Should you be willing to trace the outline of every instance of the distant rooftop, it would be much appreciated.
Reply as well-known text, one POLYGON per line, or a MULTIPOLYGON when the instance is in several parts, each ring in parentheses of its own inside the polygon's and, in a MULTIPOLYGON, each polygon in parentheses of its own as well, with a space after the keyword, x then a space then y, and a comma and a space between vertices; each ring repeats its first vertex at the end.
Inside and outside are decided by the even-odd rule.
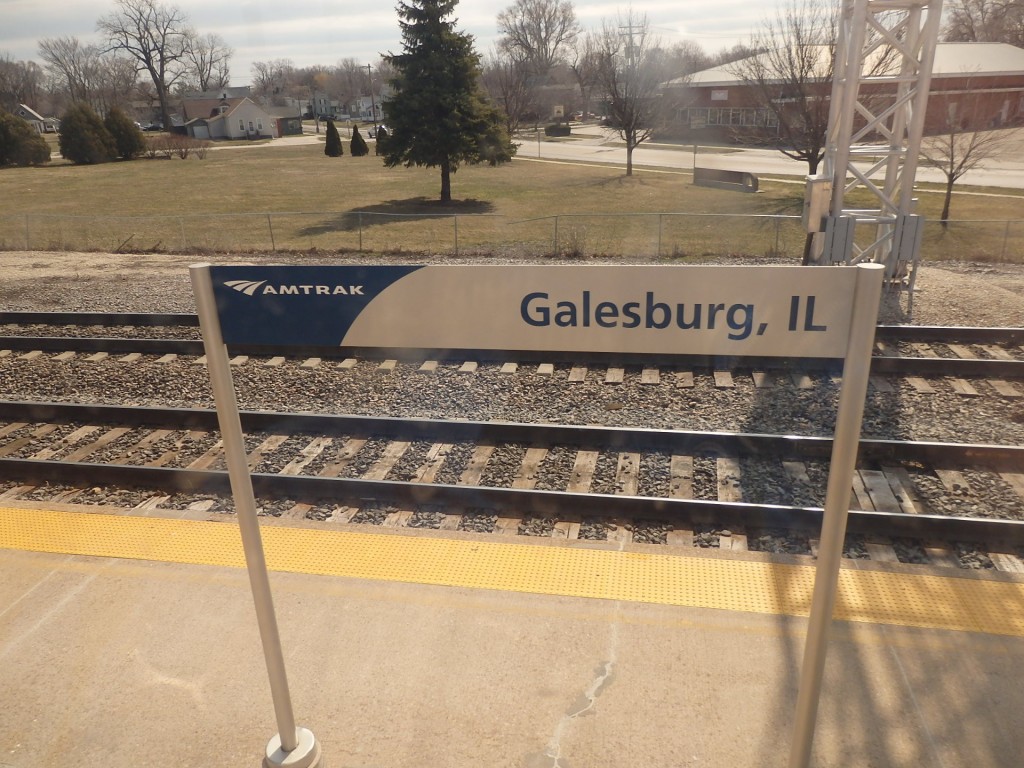
MULTIPOLYGON (((951 77, 969 75, 1024 75, 1024 49, 1004 43, 939 43, 936 48, 932 77, 951 77)), ((680 78, 670 81, 668 85, 719 86, 735 85, 739 80, 734 73, 737 61, 695 73, 688 78, 680 78)), ((824 72, 825 57, 829 50, 829 46, 820 46, 824 72)))

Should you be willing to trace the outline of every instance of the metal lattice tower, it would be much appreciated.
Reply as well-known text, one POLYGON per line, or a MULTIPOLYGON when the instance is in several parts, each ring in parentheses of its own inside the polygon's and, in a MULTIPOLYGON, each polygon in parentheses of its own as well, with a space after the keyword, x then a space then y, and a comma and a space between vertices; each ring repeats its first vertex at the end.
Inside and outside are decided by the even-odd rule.
POLYGON ((920 238, 920 218, 913 215, 913 194, 943 0, 842 0, 823 176, 832 183, 828 218, 833 229, 842 221, 874 225, 874 237, 864 237, 862 225, 856 239, 850 234, 847 249, 840 254, 826 244, 826 261, 854 263, 870 261, 885 264, 887 280, 912 287, 920 238), (876 204, 868 208, 851 208, 847 203, 847 195, 858 187, 868 191, 876 204))

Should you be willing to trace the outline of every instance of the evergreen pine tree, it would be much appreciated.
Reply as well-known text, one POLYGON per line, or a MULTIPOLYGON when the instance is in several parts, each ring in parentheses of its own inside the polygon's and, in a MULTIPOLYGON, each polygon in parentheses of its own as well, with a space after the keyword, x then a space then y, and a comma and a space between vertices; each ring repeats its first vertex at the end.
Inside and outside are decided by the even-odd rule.
POLYGON ((61 119, 58 142, 61 153, 65 158, 76 164, 93 164, 111 161, 117 157, 117 149, 114 139, 94 110, 85 103, 73 104, 61 119))
POLYGON ((45 139, 26 121, 19 117, 0 109, 0 168, 9 165, 21 166, 38 165, 48 162, 50 158, 50 149, 45 139))
POLYGON ((359 131, 358 126, 354 126, 350 146, 350 152, 353 157, 359 157, 367 155, 369 152, 368 146, 359 131))
POLYGON ((397 165, 439 167, 441 171, 441 202, 451 202, 451 176, 462 162, 472 164, 487 162, 493 165, 510 160, 515 151, 497 109, 487 102, 480 85, 480 57, 473 49, 473 37, 455 30, 453 22, 446 20, 453 12, 458 0, 405 0, 398 3, 404 53, 384 57, 395 67, 396 75, 391 81, 392 94, 383 106, 391 131, 385 146, 381 148, 386 166, 393 167, 397 165))
POLYGON ((343 155, 343 145, 338 131, 332 119, 327 121, 325 146, 324 151, 326 156, 333 157, 338 157, 343 155))
POLYGON ((378 127, 376 134, 375 147, 375 155, 379 155, 383 154, 383 148, 389 135, 387 128, 383 125, 378 127))
POLYGON ((124 112, 115 107, 110 110, 104 120, 104 125, 113 138, 117 149, 118 156, 125 160, 135 159, 145 151, 145 140, 140 129, 124 112))

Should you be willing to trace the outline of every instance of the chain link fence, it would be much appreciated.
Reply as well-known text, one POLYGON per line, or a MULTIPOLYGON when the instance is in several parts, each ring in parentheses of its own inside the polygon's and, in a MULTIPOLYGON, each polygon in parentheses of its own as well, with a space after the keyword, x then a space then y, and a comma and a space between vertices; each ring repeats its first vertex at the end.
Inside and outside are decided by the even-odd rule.
MULTIPOLYGON (((367 211, 343 212, 293 212, 127 216, 85 216, 54 214, 0 215, 0 250, 16 250, 195 253, 212 252, 301 252, 316 251, 460 255, 481 254, 576 257, 628 255, 648 257, 702 257, 720 255, 768 256, 799 260, 803 253, 804 233, 798 216, 670 213, 562 214, 519 221, 499 214, 402 214, 367 211)), ((924 260, 967 260, 1024 263, 1024 220, 926 222, 921 253, 924 260)))

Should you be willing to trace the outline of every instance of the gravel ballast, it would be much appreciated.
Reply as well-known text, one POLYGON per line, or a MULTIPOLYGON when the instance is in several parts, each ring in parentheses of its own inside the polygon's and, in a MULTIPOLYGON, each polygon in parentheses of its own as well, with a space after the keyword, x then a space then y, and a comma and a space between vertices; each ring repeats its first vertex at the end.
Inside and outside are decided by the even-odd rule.
MULTIPOLYGON (((514 376, 483 360, 474 374, 460 373, 460 363, 442 362, 433 374, 418 373, 418 363, 400 363, 391 374, 382 374, 376 361, 362 360, 347 370, 330 360, 306 369, 296 359, 274 368, 257 358, 233 369, 240 407, 247 409, 365 414, 399 417, 445 418, 831 436, 840 388, 827 376, 814 374, 815 387, 802 390, 784 375, 769 389, 756 389, 747 370, 734 371, 735 387, 718 388, 709 371, 697 371, 693 388, 679 388, 670 374, 656 384, 641 383, 639 366, 628 366, 622 384, 605 384, 605 366, 591 366, 583 382, 569 383, 569 365, 556 365, 553 375, 543 375, 526 362, 514 376)), ((194 312, 187 266, 198 259, 182 256, 0 252, 5 279, 0 286, 0 306, 10 311, 194 312)), ((114 358, 88 363, 83 354, 63 363, 46 354, 28 361, 15 354, 0 358, 0 399, 213 408, 206 370, 191 357, 161 364, 150 354, 129 365, 114 358)), ((980 397, 959 396, 938 377, 931 377, 937 393, 924 395, 891 376, 895 392, 870 391, 866 405, 862 435, 869 438, 1024 445, 1024 398, 1001 398, 985 380, 970 380, 980 397)), ((879 322, 896 324, 1024 327, 1024 265, 945 263, 921 267, 911 316, 906 312, 906 295, 887 297, 879 322)), ((932 474, 910 471, 926 513, 1024 519, 1024 502, 995 472, 965 471, 968 487, 950 494, 932 474)), ((808 462, 809 487, 789 477, 777 461, 742 461, 743 489, 752 502, 819 506, 826 466, 808 462)), ((348 459, 339 476, 358 477, 380 460, 386 441, 369 439, 350 457, 343 454, 346 438, 339 438, 302 471, 312 475, 331 462, 348 459)), ((498 445, 481 479, 482 486, 511 487, 525 455, 523 446, 498 445)), ((175 449, 179 466, 200 457, 213 446, 210 437, 183 441, 180 436, 159 441, 126 461, 140 464, 175 449)), ((574 450, 555 446, 538 467, 536 488, 563 490, 572 472, 574 450)), ((636 467, 640 495, 666 495, 670 456, 650 454, 636 467)), ((698 450, 694 451, 693 494, 698 499, 718 498, 716 455, 698 450)), ((217 263, 369 263, 363 257, 217 256, 217 263)), ((591 491, 621 494, 615 451, 599 452, 591 491)), ((750 548, 773 552, 806 552, 806 540, 766 530, 749 537, 750 548)), ((436 482, 455 483, 468 465, 473 446, 455 444, 436 475, 436 482)), ((70 434, 79 425, 67 425, 39 438, 16 432, 6 439, 26 439, 13 456, 26 457, 70 434)), ((405 481, 423 461, 430 445, 415 443, 386 477, 405 481)), ((461 519, 461 530, 490 531, 497 525, 498 512, 482 507, 461 519)), ((664 543, 667 530, 657 521, 633 525, 634 541, 664 543)), ((445 518, 442 509, 415 509, 410 525, 436 529, 445 518)), ((519 527, 522 535, 549 536, 553 520, 527 516, 519 527)), ((395 509, 368 503, 352 520, 379 524, 395 509)), ((615 525, 583 518, 579 537, 605 539, 615 525)), ((160 335, 152 329, 95 329, 75 329, 76 335, 160 335)), ((723 531, 711 528, 696 531, 696 546, 715 546, 723 531)), ((258 471, 278 471, 286 460, 273 455, 262 460, 258 471)), ((960 555, 967 567, 992 567, 966 548, 960 555)), ((912 542, 897 551, 907 562, 925 557, 912 542)), ((333 508, 326 502, 307 513, 312 519, 330 519, 333 508)), ((188 506, 211 497, 181 495, 166 504, 188 506)), ((103 457, 126 452, 127 439, 108 445, 103 457)), ((17 332, 59 336, 60 328, 41 327, 17 332)), ((651 263, 621 259, 593 259, 585 264, 651 263)), ((197 329, 178 329, 173 336, 198 338, 197 329)), ((291 503, 273 505, 268 514, 283 514, 291 503)), ((287 443, 294 455, 305 442, 294 438, 287 443)), ((231 510, 231 503, 218 500, 211 511, 231 510)), ((509 263, 498 259, 474 259, 471 263, 509 263)), ((250 436, 250 450, 267 436, 250 436)), ((768 263, 732 259, 714 263, 768 263)), ((438 258, 437 263, 470 263, 438 258)))

